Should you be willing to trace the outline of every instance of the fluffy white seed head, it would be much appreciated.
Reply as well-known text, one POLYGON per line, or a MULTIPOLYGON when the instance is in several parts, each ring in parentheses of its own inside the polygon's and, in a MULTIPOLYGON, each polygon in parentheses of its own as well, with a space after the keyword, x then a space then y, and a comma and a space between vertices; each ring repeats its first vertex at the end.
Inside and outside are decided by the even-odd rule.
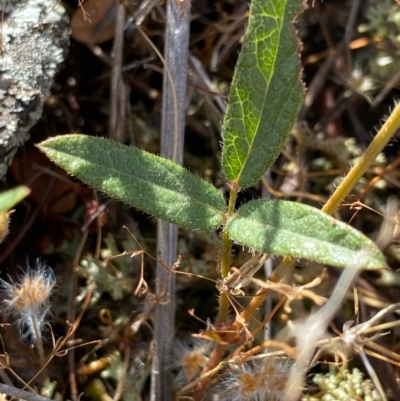
POLYGON ((211 396, 218 397, 219 401, 229 400, 234 401, 284 401, 284 389, 293 364, 292 360, 284 358, 265 358, 261 360, 246 362, 239 366, 234 364, 225 374, 221 376, 219 383, 210 389, 211 396))
POLYGON ((9 282, 0 279, 0 294, 5 311, 9 318, 15 319, 12 323, 18 326, 22 339, 27 345, 32 346, 35 344, 38 333, 42 331, 45 317, 49 310, 50 305, 49 300, 50 296, 55 284, 55 278, 52 270, 43 262, 37 259, 33 268, 27 263, 25 268, 21 274, 14 281, 10 278, 9 282))
POLYGON ((192 337, 185 337, 181 338, 175 338, 172 351, 170 368, 173 373, 174 380, 173 387, 179 387, 188 383, 194 379, 200 373, 207 363, 209 355, 212 349, 213 342, 192 337))

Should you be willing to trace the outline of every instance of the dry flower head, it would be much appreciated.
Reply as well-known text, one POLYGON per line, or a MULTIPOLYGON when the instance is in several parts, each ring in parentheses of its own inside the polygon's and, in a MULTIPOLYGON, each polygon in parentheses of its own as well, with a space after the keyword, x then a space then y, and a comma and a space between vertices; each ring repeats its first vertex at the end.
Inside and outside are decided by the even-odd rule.
POLYGON ((293 360, 284 358, 265 358, 258 361, 248 361, 241 365, 233 365, 226 374, 221 377, 221 382, 211 389, 212 395, 218 395, 220 400, 243 401, 254 400, 284 401, 284 390, 293 365, 293 360))
POLYGON ((11 288, 11 295, 10 299, 6 299, 5 302, 17 310, 23 311, 30 308, 35 308, 47 302, 53 288, 54 282, 50 283, 47 278, 40 274, 34 274, 33 276, 29 275, 23 276, 21 283, 11 288))
POLYGON ((14 323, 18 325, 23 339, 31 345, 35 343, 44 323, 44 319, 49 309, 49 298, 54 287, 55 283, 55 278, 51 268, 37 258, 34 268, 30 267, 28 263, 22 274, 15 280, 10 279, 9 283, 0 278, 0 292, 3 304, 6 306, 6 313, 17 320, 14 323))

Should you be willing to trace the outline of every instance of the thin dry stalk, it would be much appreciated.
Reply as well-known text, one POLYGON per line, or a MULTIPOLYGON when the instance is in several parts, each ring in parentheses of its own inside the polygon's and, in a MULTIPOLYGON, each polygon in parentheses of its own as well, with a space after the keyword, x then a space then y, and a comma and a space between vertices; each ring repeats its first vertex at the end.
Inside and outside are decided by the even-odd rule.
POLYGON ((123 142, 125 134, 125 121, 127 94, 126 87, 122 77, 122 66, 123 52, 124 36, 125 14, 125 5, 121 3, 117 5, 116 27, 115 31, 114 48, 114 55, 112 67, 111 82, 110 116, 109 129, 109 137, 118 142, 123 142))
MULTIPOLYGON (((75 322, 76 314, 76 294, 78 286, 78 279, 76 267, 79 265, 79 261, 81 258, 81 254, 88 235, 87 229, 83 234, 78 248, 74 258, 72 268, 72 272, 71 287, 69 296, 68 319, 69 322, 75 322)), ((78 401, 78 388, 76 380, 75 353, 72 348, 68 354, 69 376, 69 381, 72 401, 78 401)), ((71 332, 70 340, 73 340, 73 333, 71 332)))
POLYGON ((9 396, 28 401, 51 401, 50 399, 43 397, 39 395, 35 394, 22 390, 16 388, 5 384, 0 383, 0 392, 9 396))
MULTIPOLYGON (((179 4, 174 0, 168 0, 164 51, 165 57, 163 89, 161 137, 161 156, 168 158, 179 164, 183 163, 183 150, 186 103, 186 93, 189 45, 190 0, 179 4)), ((163 283, 169 278, 166 291, 170 298, 169 304, 157 304, 156 309, 155 332, 155 352, 152 371, 152 389, 151 400, 171 401, 171 386, 170 373, 167 367, 167 361, 170 353, 175 330, 174 326, 175 312, 175 275, 168 277, 169 273, 158 263, 157 270, 157 278, 163 283)), ((157 257, 162 260, 168 266, 172 266, 177 258, 177 227, 159 220, 158 225, 157 248, 157 257)))

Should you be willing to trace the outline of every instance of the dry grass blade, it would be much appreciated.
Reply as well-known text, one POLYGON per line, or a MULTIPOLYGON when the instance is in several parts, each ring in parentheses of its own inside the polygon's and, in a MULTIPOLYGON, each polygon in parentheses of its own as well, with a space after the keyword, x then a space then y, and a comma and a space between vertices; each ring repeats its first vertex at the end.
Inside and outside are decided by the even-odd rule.
POLYGON ((345 269, 338 281, 332 294, 329 300, 320 310, 302 321, 296 322, 291 322, 291 336, 296 337, 297 347, 296 346, 297 353, 296 364, 290 376, 285 389, 285 400, 290 401, 296 401, 302 392, 305 375, 308 369, 309 363, 311 359, 319 340, 324 336, 329 324, 339 308, 348 290, 358 273, 359 269, 355 268, 345 269))

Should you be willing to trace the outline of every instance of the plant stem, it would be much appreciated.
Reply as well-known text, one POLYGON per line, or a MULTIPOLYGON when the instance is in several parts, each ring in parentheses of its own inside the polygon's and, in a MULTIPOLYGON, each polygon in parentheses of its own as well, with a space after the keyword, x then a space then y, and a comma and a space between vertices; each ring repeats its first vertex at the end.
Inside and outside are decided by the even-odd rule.
MULTIPOLYGON (((230 271, 231 257, 231 241, 228 234, 224 228, 222 235, 222 243, 220 263, 221 275, 222 279, 223 278, 227 277, 230 271)), ((218 321, 219 324, 226 322, 228 320, 229 304, 228 295, 225 293, 221 293, 220 298, 219 310, 218 321)), ((238 191, 233 184, 230 194, 228 209, 228 216, 232 216, 234 213, 236 200, 238 191)))
MULTIPOLYGON (((223 228, 220 260, 220 274, 222 278, 227 277, 230 271, 231 255, 231 241, 225 227, 223 228)), ((205 374, 217 366, 221 361, 229 343, 229 335, 227 339, 227 344, 216 343, 209 360, 201 375, 205 374)), ((221 292, 220 295, 219 311, 217 321, 218 325, 220 326, 228 321, 229 311, 229 303, 228 294, 221 292)), ((232 183, 227 214, 228 217, 233 215, 235 210, 235 205, 239 188, 236 183, 232 183)), ((206 377, 196 387, 196 391, 192 394, 192 398, 196 401, 202 399, 204 391, 208 386, 210 378, 206 377)))
MULTIPOLYGON (((261 288, 257 293, 251 300, 247 307, 243 311, 240 316, 240 320, 246 322, 250 320, 253 315, 255 310, 261 306, 270 292, 270 290, 266 290, 261 288)), ((274 282, 278 282, 282 279, 288 268, 294 265, 294 259, 289 258, 285 258, 278 266, 271 275, 268 280, 274 282)))
POLYGON ((42 366, 44 365, 45 359, 43 344, 42 338, 41 337, 41 333, 37 319, 35 313, 31 312, 31 319, 34 333, 36 338, 35 339, 35 345, 37 349, 41 365, 42 366))
POLYGON ((4 384, 0 383, 0 392, 7 395, 24 400, 29 401, 52 401, 48 398, 46 398, 36 394, 30 393, 26 391, 18 389, 14 387, 4 384))
MULTIPOLYGON (((209 362, 206 367, 201 374, 202 376, 214 368, 219 365, 223 358, 223 356, 228 346, 225 344, 217 344, 210 356, 209 362)), ((210 379, 211 378, 207 377, 200 381, 200 383, 196 387, 195 391, 191 396, 192 399, 196 401, 203 399, 204 391, 209 385, 210 379)))
MULTIPOLYGON (((322 211, 328 214, 333 214, 370 166, 379 154, 391 139, 400 126, 400 103, 395 106, 391 114, 368 147, 358 163, 353 167, 336 190, 323 207, 322 211)), ((251 317, 254 311, 263 303, 269 292, 262 289, 251 301, 241 315, 241 319, 248 321, 251 317)), ((280 280, 284 273, 294 262, 292 258, 285 258, 272 275, 269 280, 276 282, 280 280)))
MULTIPOLYGON (((187 86, 187 75, 189 48, 190 20, 190 0, 183 2, 177 2, 173 0, 167 0, 166 5, 167 10, 166 17, 165 34, 163 86, 161 133, 160 144, 160 155, 181 165, 183 161, 184 133, 185 129, 187 86)), ((156 274, 170 298, 169 304, 156 304, 154 329, 155 351, 153 358, 151 375, 152 387, 150 401, 172 401, 172 386, 170 360, 170 355, 175 334, 175 275, 165 271, 164 267, 158 264, 156 274)), ((157 233, 157 258, 163 261, 168 266, 173 266, 177 259, 178 227, 159 219, 157 233)))
POLYGON ((400 125, 400 103, 395 106, 392 112, 375 137, 372 141, 359 161, 350 171, 323 207, 322 211, 328 214, 333 214, 357 183, 391 139, 400 125))

